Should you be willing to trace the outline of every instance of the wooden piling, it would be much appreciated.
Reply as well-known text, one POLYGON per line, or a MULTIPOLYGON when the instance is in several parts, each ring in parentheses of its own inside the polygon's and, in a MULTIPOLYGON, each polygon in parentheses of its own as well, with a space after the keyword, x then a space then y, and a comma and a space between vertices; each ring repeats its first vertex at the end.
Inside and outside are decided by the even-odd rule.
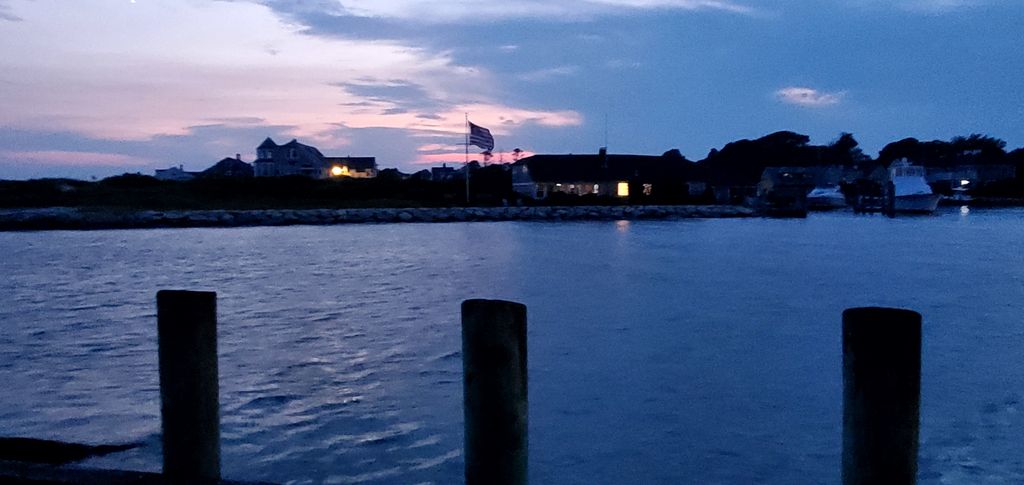
POLYGON ((163 474, 169 477, 196 482, 219 480, 220 474, 219 396, 216 330, 216 293, 162 290, 157 293, 159 362, 163 447, 163 474))
POLYGON ((896 214, 895 204, 896 202, 896 194, 894 182, 890 181, 886 183, 885 190, 885 208, 884 212, 887 217, 894 218, 896 214))
POLYGON ((843 311, 843 434, 842 485, 893 484, 916 484, 919 425, 921 351, 921 314, 908 310, 881 308, 856 308, 843 311))
POLYGON ((465 458, 465 476, 467 485, 522 485, 527 483, 528 429, 526 307, 518 303, 494 300, 467 300, 462 303, 462 349, 464 376, 465 458))

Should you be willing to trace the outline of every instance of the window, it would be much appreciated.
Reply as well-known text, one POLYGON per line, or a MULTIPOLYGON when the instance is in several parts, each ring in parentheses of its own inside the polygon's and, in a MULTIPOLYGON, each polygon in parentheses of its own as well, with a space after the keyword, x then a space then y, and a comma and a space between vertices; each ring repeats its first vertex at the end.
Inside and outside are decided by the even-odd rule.
POLYGON ((629 197, 629 186, 628 182, 619 182, 617 185, 617 195, 620 197, 629 197))
POLYGON ((648 196, 652 195, 652 184, 643 184, 643 195, 648 196))
POLYGON ((290 148, 288 154, 288 158, 293 160, 297 158, 296 150, 294 148, 290 148))

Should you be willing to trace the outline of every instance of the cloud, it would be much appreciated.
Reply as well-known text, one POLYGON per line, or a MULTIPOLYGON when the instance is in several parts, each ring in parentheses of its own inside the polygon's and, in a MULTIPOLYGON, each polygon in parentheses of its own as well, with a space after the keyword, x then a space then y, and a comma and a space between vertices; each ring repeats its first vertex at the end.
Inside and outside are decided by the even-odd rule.
POLYGON ((141 167, 150 164, 151 160, 133 156, 111 153, 53 150, 43 150, 39 151, 0 151, 0 160, 5 159, 25 164, 57 166, 83 166, 106 167, 141 167))
POLYGON ((24 20, 13 13, 11 8, 5 1, 0 1, 0 21, 5 21, 16 22, 24 20))
POLYGON ((450 145, 434 143, 417 147, 417 152, 427 152, 450 151, 454 151, 460 148, 456 145, 450 145))
POLYGON ((517 78, 524 81, 538 83, 551 81, 555 79, 570 76, 580 71, 579 66, 569 65, 556 67, 541 69, 519 74, 517 78))
POLYGON ((490 21, 513 19, 542 19, 548 21, 572 21, 604 15, 617 15, 639 10, 681 10, 690 11, 705 10, 744 14, 754 13, 753 7, 731 0, 566 0, 555 2, 544 2, 536 0, 508 0, 500 2, 482 2, 475 0, 346 0, 342 3, 323 0, 307 3, 326 4, 322 9, 297 7, 281 0, 264 0, 260 2, 293 16, 322 15, 326 12, 333 16, 384 19, 397 19, 419 23, 456 23, 490 21))
MULTIPOLYGON (((264 5, 245 2, 214 2, 155 0, 133 3, 49 2, 15 1, 22 22, 0 22, 0 37, 14 41, 0 43, 0 126, 29 130, 67 131, 98 139, 146 141, 163 136, 193 136, 197 127, 213 124, 250 127, 288 127, 288 135, 319 142, 331 149, 349 142, 349 137, 337 136, 337 128, 402 128, 417 136, 441 133, 452 136, 462 132, 465 111, 487 120, 504 116, 505 127, 532 124, 567 126, 579 123, 577 113, 484 102, 490 99, 508 99, 493 74, 481 67, 457 64, 447 51, 436 52, 398 41, 349 39, 306 35, 304 26, 290 23, 264 5)), ((312 9, 332 2, 322 0, 301 2, 295 7, 312 9)))
POLYGON ((841 102, 846 93, 844 92, 835 92, 829 93, 806 87, 787 87, 776 91, 775 96, 784 103, 805 107, 823 107, 835 105, 841 102))
POLYGON ((363 78, 354 81, 334 83, 332 84, 341 88, 348 94, 366 100, 362 102, 372 106, 378 106, 382 105, 389 106, 388 110, 400 109, 405 110, 416 108, 434 108, 437 104, 434 98, 424 86, 402 79, 383 81, 363 78))
MULTIPOLYGON (((456 151, 458 150, 441 153, 420 154, 418 158, 411 163, 415 165, 425 165, 436 166, 443 163, 460 164, 465 162, 465 151, 456 151)), ((492 152, 488 162, 493 163, 513 163, 517 158, 520 159, 535 155, 535 152, 523 150, 517 154, 510 151, 498 151, 492 152)), ((470 160, 483 161, 483 157, 479 152, 474 149, 469 154, 470 160)))

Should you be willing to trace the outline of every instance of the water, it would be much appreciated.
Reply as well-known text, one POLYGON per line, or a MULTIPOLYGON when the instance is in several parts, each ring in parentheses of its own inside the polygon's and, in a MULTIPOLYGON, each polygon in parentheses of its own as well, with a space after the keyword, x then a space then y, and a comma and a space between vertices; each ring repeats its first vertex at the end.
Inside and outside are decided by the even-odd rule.
POLYGON ((155 325, 155 292, 166 287, 218 291, 222 420, 223 474, 229 478, 297 483, 458 483, 462 472, 459 302, 474 297, 513 299, 529 305, 530 477, 533 483, 583 484, 602 483, 838 483, 841 441, 840 311, 851 306, 878 305, 910 307, 924 314, 920 483, 996 484, 1024 482, 1024 367, 1020 353, 1024 345, 1024 210, 952 211, 931 217, 890 219, 843 214, 815 215, 806 220, 717 220, 550 223, 523 222, 125 231, 0 233, 0 385, 0 434, 88 442, 142 441, 140 449, 87 461, 86 466, 160 470, 159 403, 155 325))

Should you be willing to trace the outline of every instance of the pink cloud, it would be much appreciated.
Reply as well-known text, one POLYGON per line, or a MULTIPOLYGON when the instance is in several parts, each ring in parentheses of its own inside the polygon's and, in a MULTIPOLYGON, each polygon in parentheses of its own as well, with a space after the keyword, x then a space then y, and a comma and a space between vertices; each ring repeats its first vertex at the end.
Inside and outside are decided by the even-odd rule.
POLYGON ((444 144, 432 143, 433 144, 428 144, 417 147, 417 151, 422 152, 426 152, 449 151, 456 150, 459 148, 457 146, 448 144, 444 144))
MULTIPOLYGON (((461 164, 465 162, 465 152, 447 152, 445 153, 423 154, 418 155, 417 159, 410 163, 418 165, 427 165, 436 166, 442 163, 455 164, 461 164)), ((510 151, 494 152, 488 163, 499 163, 503 161, 511 164, 514 160, 514 153, 510 151)), ((483 161, 483 156, 477 151, 471 150, 469 156, 470 160, 483 161)), ((533 151, 522 151, 519 155, 520 159, 535 155, 533 151)))
POLYGON ((371 113, 363 112, 347 116, 344 121, 344 125, 351 128, 397 128, 418 131, 424 134, 458 134, 466 132, 465 117, 468 112, 470 121, 478 125, 486 127, 495 135, 507 134, 517 127, 532 124, 553 127, 564 127, 581 125, 583 121, 582 115, 572 110, 554 111, 534 110, 497 104, 477 103, 453 106, 444 111, 427 113, 411 112, 389 114, 381 112, 371 113), (430 119, 418 115, 429 114, 430 119))
POLYGON ((0 151, 0 158, 23 162, 52 166, 85 166, 108 167, 133 166, 144 166, 150 164, 150 160, 132 156, 112 153, 47 150, 45 151, 0 151))

